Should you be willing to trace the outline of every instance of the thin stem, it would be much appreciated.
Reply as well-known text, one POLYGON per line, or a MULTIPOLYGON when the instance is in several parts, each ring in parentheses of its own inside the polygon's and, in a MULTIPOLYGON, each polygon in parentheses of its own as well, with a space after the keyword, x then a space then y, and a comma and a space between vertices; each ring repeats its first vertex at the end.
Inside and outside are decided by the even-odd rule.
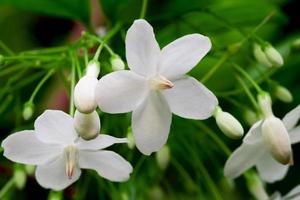
POLYGON ((87 48, 83 48, 84 56, 84 58, 85 66, 89 65, 88 64, 88 49, 87 48))
POLYGON ((0 47, 10 55, 14 55, 14 53, 11 49, 10 51, 10 47, 9 49, 0 39, 0 47))
POLYGON ((33 92, 29 100, 29 102, 33 102, 34 99, 36 95, 45 82, 52 76, 55 71, 54 69, 53 69, 49 71, 39 83, 33 92))
POLYGON ((70 94, 70 102, 69 113, 72 117, 74 114, 74 94, 75 80, 76 72, 75 74, 76 67, 76 63, 74 62, 76 62, 74 57, 74 53, 72 51, 71 56, 71 60, 72 64, 71 69, 71 77, 70 94))
POLYGON ((108 40, 116 34, 121 27, 121 24, 119 23, 118 22, 110 32, 108 32, 108 33, 104 38, 102 43, 99 46, 94 56, 93 60, 98 60, 101 52, 104 46, 104 44, 106 44, 108 40))
POLYGON ((7 193, 14 185, 14 180, 12 177, 5 185, 1 190, 0 193, 0 199, 3 199, 4 197, 7 193))
POLYGON ((212 77, 212 76, 220 67, 221 66, 224 64, 229 57, 229 55, 231 54, 227 53, 225 54, 221 57, 221 58, 210 70, 201 80, 202 83, 204 83, 212 77))
POLYGON ((259 107, 256 101, 256 98, 254 97, 245 83, 239 76, 236 76, 237 81, 238 80, 242 87, 245 91, 246 94, 256 110, 258 111, 259 109, 259 107))
POLYGON ((140 16, 140 19, 144 19, 146 14, 148 2, 148 0, 143 0, 142 5, 140 16))
POLYGON ((237 64, 233 64, 233 67, 242 74, 245 78, 249 80, 249 81, 254 87, 257 91, 258 93, 262 93, 263 91, 259 86, 247 72, 242 68, 238 65, 237 64))
POLYGON ((78 75, 79 80, 82 76, 82 73, 80 67, 80 63, 77 56, 76 57, 75 62, 77 74, 78 74, 78 75))

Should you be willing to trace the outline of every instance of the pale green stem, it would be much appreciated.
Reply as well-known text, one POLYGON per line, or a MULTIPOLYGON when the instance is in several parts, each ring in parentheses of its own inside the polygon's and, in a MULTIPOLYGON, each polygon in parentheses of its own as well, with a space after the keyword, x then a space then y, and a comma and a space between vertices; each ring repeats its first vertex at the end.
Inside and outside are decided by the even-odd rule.
POLYGON ((140 16, 140 19, 144 19, 147 11, 148 0, 143 0, 142 5, 140 16))
POLYGON ((14 180, 12 177, 5 185, 1 190, 0 193, 0 199, 4 199, 5 196, 9 190, 13 187, 15 183, 14 184, 14 180))
POLYGON ((74 114, 74 94, 75 80, 76 72, 75 74, 76 67, 74 55, 75 54, 71 53, 72 64, 71 69, 71 79, 70 98, 69 96, 70 100, 70 104, 69 113, 72 117, 74 114))
POLYGON ((0 39, 0 47, 10 55, 14 55, 14 53, 11 49, 10 51, 10 47, 9 49, 0 39))

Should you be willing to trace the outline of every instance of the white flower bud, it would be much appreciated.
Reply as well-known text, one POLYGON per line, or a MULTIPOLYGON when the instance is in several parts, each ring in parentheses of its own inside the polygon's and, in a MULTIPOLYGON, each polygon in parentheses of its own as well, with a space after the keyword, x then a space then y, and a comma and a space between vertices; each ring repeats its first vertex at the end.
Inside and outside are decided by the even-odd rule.
POLYGON ((290 91, 286 88, 282 86, 278 85, 275 88, 275 95, 278 99, 282 101, 282 102, 289 103, 293 101, 293 97, 290 91))
POLYGON ((264 52, 265 52, 267 58, 272 65, 272 66, 277 67, 281 67, 284 63, 283 59, 281 55, 273 46, 269 45, 268 44, 265 48, 264 52))
POLYGON ((256 60, 263 65, 267 66, 268 67, 272 67, 272 64, 268 59, 266 55, 262 49, 262 48, 259 44, 255 43, 253 47, 253 53, 256 60))
POLYGON ((227 112, 223 112, 221 108, 218 105, 217 107, 214 116, 215 116, 216 122, 218 126, 224 134, 228 137, 232 139, 238 139, 242 137, 244 133, 243 127, 241 125, 238 120, 229 113, 227 112))
POLYGON ((29 120, 32 116, 34 112, 34 104, 30 102, 28 102, 24 104, 23 112, 22 113, 23 117, 25 120, 29 120))
POLYGON ((22 166, 17 165, 15 168, 13 176, 14 182, 17 188, 19 189, 23 189, 26 183, 26 181, 27 177, 25 171, 20 167, 22 166))
POLYGON ((265 92, 258 95, 258 103, 262 112, 262 113, 264 116, 264 118, 268 118, 267 117, 273 116, 272 105, 272 103, 270 95, 267 93, 265 92))
POLYGON ((167 167, 169 163, 170 159, 170 150, 168 146, 166 145, 162 147, 156 154, 156 158, 158 165, 160 169, 165 170, 167 167))
POLYGON ((100 131, 100 119, 96 111, 94 111, 91 113, 87 114, 81 113, 77 110, 75 112, 74 119, 74 123, 75 129, 79 135, 81 137, 86 140, 90 140, 93 139, 98 136, 98 135, 100 131))
POLYGON ((98 81, 97 78, 90 76, 83 76, 76 85, 74 91, 74 103, 77 109, 82 113, 89 113, 93 112, 96 108, 97 106, 97 104, 95 100, 95 88, 98 81))
POLYGON ((288 133, 282 121, 279 119, 273 116, 266 118, 262 124, 261 131, 263 140, 267 148, 275 160, 276 160, 282 164, 292 164, 293 162, 291 144, 290 138, 288 133))
POLYGON ((115 54, 116 55, 111 56, 110 61, 113 71, 117 71, 126 69, 125 68, 125 65, 123 61, 119 56, 115 54))
POLYGON ((89 62, 86 69, 86 76, 90 76, 96 78, 97 78, 100 72, 100 62, 93 60, 89 62))

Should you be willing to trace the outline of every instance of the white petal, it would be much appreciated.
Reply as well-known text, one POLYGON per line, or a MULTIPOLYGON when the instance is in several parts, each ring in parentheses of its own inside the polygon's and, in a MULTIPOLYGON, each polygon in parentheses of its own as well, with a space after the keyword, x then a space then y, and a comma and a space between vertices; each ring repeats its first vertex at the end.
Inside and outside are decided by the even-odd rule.
POLYGON ((74 103, 76 107, 80 112, 85 113, 90 113, 94 111, 96 109, 97 105, 96 101, 95 100, 95 89, 98 82, 98 79, 94 77, 90 76, 83 76, 76 85, 74 89, 74 103))
POLYGON ((285 115, 282 121, 283 121, 284 124, 288 131, 292 129, 297 123, 299 121, 300 115, 300 105, 298 105, 298 106, 285 115))
POLYGON ((261 121, 258 121, 252 125, 252 126, 248 132, 245 136, 243 140, 244 143, 252 144, 257 143, 262 141, 261 127, 263 120, 259 120, 261 121))
POLYGON ((153 91, 149 95, 145 101, 140 105, 138 109, 133 111, 132 118, 132 128, 137 148, 145 155, 149 155, 153 152, 157 151, 166 143, 169 133, 172 116, 171 112, 164 97, 158 92, 153 91))
POLYGON ((61 155, 55 160, 49 163, 42 165, 37 166, 35 175, 37 181, 42 187, 51 189, 56 190, 63 190, 74 182, 80 177, 81 171, 78 167, 79 166, 75 167, 72 178, 68 178, 67 174, 66 174, 64 162, 63 155, 61 155))
POLYGON ((232 178, 235 178, 239 176, 247 170, 256 164, 257 160, 265 153, 265 150, 261 143, 257 144, 248 144, 244 143, 234 151, 226 162, 225 166, 224 171, 225 176, 232 178))
POLYGON ((284 196, 284 199, 291 200, 300 200, 300 185, 299 185, 295 187, 289 192, 289 193, 284 196))
POLYGON ((117 143, 127 143, 127 139, 125 138, 118 138, 107 135, 101 134, 94 139, 90 140, 84 140, 80 138, 77 143, 77 147, 82 150, 96 150, 103 149, 117 143))
POLYGON ((207 54, 211 47, 211 43, 209 38, 200 34, 191 34, 182 37, 174 41, 162 49, 162 50, 158 66, 160 74, 161 74, 170 79, 177 77, 184 74, 188 72, 207 54))
POLYGON ((294 144, 300 142, 300 125, 296 127, 289 131, 290 139, 292 144, 294 144))
POLYGON ((172 112, 175 114, 185 118, 198 119, 205 119, 212 116, 218 101, 214 94, 203 85, 195 79, 191 77, 185 77, 175 81, 173 88, 164 90, 163 94, 166 98, 172 112))
POLYGON ((56 157, 62 152, 62 146, 58 145, 52 145, 44 143, 37 139, 36 134, 32 131, 20 131, 9 136, 3 141, 1 146, 4 148, 4 156, 11 160, 15 162, 26 164, 37 165, 42 164, 54 159, 56 157))
POLYGON ((284 165, 279 163, 273 159, 271 155, 267 152, 258 160, 260 161, 257 161, 256 166, 260 176, 263 180, 269 183, 274 183, 272 182, 278 181, 284 178, 287 172, 288 168, 289 165, 284 165))
POLYGON ((96 100, 100 109, 105 112, 112 113, 120 113, 129 112, 135 109, 142 101, 146 95, 148 86, 146 79, 139 75, 133 72, 122 70, 124 71, 117 71, 109 74, 101 78, 98 83, 96 87, 96 100))
POLYGON ((36 136, 37 138, 46 143, 61 144, 71 144, 78 137, 76 132, 74 126, 73 118, 69 115, 61 111, 55 110, 46 110, 44 113, 37 118, 34 124, 36 136))
POLYGON ((129 176, 132 171, 132 167, 129 162, 127 162, 124 158, 117 154, 111 151, 80 151, 79 154, 79 164, 81 168, 88 169, 92 169, 97 171, 99 175, 109 180, 121 182, 129 180, 129 176))
POLYGON ((129 68, 133 71, 139 74, 146 76, 150 76, 155 74, 157 69, 157 60, 160 53, 160 49, 155 37, 152 26, 144 20, 135 20, 132 26, 128 29, 125 42, 126 46, 126 57, 128 64, 129 68))

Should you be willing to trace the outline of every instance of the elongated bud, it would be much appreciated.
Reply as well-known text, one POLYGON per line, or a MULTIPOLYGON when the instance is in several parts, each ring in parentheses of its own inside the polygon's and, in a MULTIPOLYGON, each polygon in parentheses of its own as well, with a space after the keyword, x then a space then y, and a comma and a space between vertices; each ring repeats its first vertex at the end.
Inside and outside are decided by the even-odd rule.
POLYGON ((93 112, 96 108, 97 106, 97 104, 95 100, 95 88, 98 81, 97 78, 90 76, 83 76, 76 85, 74 91, 74 103, 77 109, 82 113, 89 113, 93 112))
POLYGON ((66 174, 70 180, 72 178, 74 171, 78 161, 78 151, 75 146, 71 145, 66 147, 65 146, 64 152, 64 156, 65 166, 66 174))
POLYGON ((300 38, 295 39, 292 43, 292 47, 293 49, 298 50, 300 49, 300 38))
POLYGON ((135 141, 133 136, 132 129, 130 126, 127 131, 127 137, 128 143, 127 144, 130 149, 133 149, 135 146, 135 141))
POLYGON ((273 46, 269 45, 268 44, 265 48, 264 52, 265 52, 267 58, 272 65, 272 66, 277 67, 281 67, 284 63, 283 59, 281 55, 273 46))
POLYGON ((74 123, 75 129, 79 135, 81 137, 86 140, 90 140, 93 139, 98 136, 98 135, 100 131, 100 119, 96 111, 94 111, 91 113, 87 114, 81 113, 77 110, 75 112, 74 119, 74 123))
POLYGON ((170 159, 170 150, 168 146, 166 145, 162 147, 156 154, 156 158, 158 165, 161 168, 159 169, 165 170, 167 167, 169 163, 170 159))
POLYGON ((257 98, 258 99, 258 103, 260 107, 260 111, 261 109, 263 116, 264 114, 264 118, 266 118, 272 116, 273 116, 272 105, 272 103, 271 98, 269 94, 265 92, 261 93, 260 93, 257 98))
POLYGON ((32 102, 28 102, 24 104, 23 112, 22 113, 24 120, 29 120, 32 116, 34 112, 34 104, 32 102))
POLYGON ((261 130, 262 134, 263 140, 267 148, 275 160, 276 160, 282 164, 293 164, 293 159, 290 138, 286 129, 283 123, 280 119, 279 119, 273 116, 266 118, 262 124, 261 130))
POLYGON ((218 106, 217 105, 214 115, 215 119, 218 126, 225 135, 230 138, 234 139, 238 139, 242 137, 244 133, 243 127, 241 125, 238 120, 229 113, 227 112, 223 112, 221 108, 218 106))
POLYGON ((290 91, 286 88, 280 85, 278 85, 275 87, 275 91, 274 92, 276 93, 274 93, 277 98, 283 102, 288 103, 292 102, 293 101, 293 97, 290 91))
POLYGON ((125 68, 125 65, 123 61, 118 55, 115 54, 111 56, 110 61, 113 71, 117 71, 126 69, 125 68))
POLYGON ((23 166, 21 166, 17 164, 15 167, 13 176, 14 182, 15 184, 18 189, 23 189, 26 183, 27 177, 25 172, 22 167, 23 166))
POLYGON ((86 69, 86 76, 90 76, 96 78, 97 78, 100 72, 100 62, 96 61, 97 60, 93 60, 89 62, 86 69))
POLYGON ((263 65, 268 67, 272 67, 272 64, 268 59, 265 53, 262 49, 262 48, 259 44, 255 43, 254 42, 253 49, 253 54, 256 60, 263 65))
POLYGON ((25 170, 28 175, 32 175, 33 174, 35 170, 35 166, 33 165, 25 165, 25 170))
POLYGON ((245 109, 243 115, 243 117, 246 123, 251 126, 252 125, 259 120, 258 115, 258 114, 254 112, 255 111, 249 109, 245 109))

